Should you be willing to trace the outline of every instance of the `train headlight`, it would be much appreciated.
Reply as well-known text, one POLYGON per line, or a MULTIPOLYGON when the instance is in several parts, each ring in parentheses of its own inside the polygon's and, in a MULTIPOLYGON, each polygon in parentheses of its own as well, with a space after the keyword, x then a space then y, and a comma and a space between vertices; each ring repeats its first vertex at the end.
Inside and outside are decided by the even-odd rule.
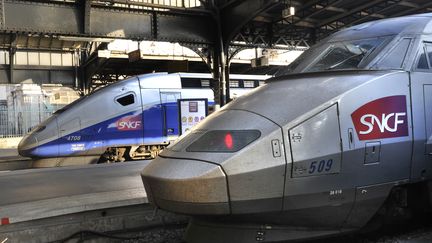
POLYGON ((236 152, 240 150, 257 139, 261 136, 261 132, 258 130, 213 130, 205 133, 188 147, 187 147, 186 151, 191 152, 236 152))

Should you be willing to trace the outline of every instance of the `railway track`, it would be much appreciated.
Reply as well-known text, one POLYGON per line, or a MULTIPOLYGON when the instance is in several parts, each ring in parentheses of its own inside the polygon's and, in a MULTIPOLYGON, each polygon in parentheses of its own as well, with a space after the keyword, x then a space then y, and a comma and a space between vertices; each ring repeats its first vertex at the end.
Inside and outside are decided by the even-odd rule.
MULTIPOLYGON (((421 243, 432 242, 432 223, 430 220, 431 214, 418 216, 398 224, 386 225, 375 231, 365 234, 357 233, 334 237, 315 240, 300 241, 306 243, 389 243, 421 243)), ((143 242, 152 243, 159 243, 163 242, 174 243, 184 243, 183 238, 186 228, 185 224, 177 224, 164 227, 163 226, 150 229, 137 229, 127 232, 121 232, 113 233, 111 236, 124 238, 119 242, 130 243, 139 243, 143 242)))

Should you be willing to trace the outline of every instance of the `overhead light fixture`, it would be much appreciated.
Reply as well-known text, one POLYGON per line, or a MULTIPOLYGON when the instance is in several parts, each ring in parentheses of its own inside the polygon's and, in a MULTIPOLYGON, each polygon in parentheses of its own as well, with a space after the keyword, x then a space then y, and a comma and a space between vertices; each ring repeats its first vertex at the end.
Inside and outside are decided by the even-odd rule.
POLYGON ((291 4, 291 0, 290 1, 290 2, 285 2, 285 9, 282 10, 282 17, 285 18, 292 16, 296 15, 295 14, 295 7, 291 4))
POLYGON ((295 8, 292 6, 289 7, 289 12, 291 16, 295 15, 295 8))

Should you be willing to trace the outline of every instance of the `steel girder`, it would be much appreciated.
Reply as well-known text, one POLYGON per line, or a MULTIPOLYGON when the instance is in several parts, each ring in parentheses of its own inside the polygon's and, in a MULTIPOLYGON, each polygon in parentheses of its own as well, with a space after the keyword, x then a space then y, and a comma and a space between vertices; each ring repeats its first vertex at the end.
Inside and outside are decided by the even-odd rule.
POLYGON ((273 7, 277 4, 279 4, 279 0, 248 0, 246 1, 232 0, 228 2, 228 3, 221 7, 220 14, 221 23, 222 27, 222 33, 223 39, 226 44, 230 43, 235 36, 240 32, 241 28, 261 13, 273 7))
POLYGON ((215 38, 214 32, 210 26, 215 26, 213 19, 210 14, 204 12, 179 12, 148 10, 141 9, 115 8, 108 6, 92 5, 91 0, 84 0, 80 2, 40 2, 28 1, 0 0, 0 32, 7 33, 33 33, 53 35, 62 35, 90 37, 122 38, 144 40, 157 40, 172 41, 184 43, 197 43, 212 44, 215 38))

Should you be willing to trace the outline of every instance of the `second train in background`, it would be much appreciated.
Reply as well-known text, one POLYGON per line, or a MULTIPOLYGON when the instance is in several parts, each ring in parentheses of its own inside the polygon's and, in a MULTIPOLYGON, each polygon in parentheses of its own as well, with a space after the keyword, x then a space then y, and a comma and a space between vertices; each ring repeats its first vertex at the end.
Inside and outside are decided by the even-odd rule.
MULTIPOLYGON (((152 159, 173 140, 179 136, 179 113, 177 103, 179 99, 207 99, 209 106, 214 106, 214 94, 211 88, 211 74, 194 73, 156 73, 136 76, 102 88, 89 95, 85 96, 56 112, 49 118, 36 127, 22 139, 18 147, 19 153, 23 156, 34 158, 34 167, 45 167, 108 162, 121 162, 127 160, 152 159)), ((271 76, 263 75, 236 75, 232 74, 230 82, 230 93, 232 97, 240 96, 257 86, 271 76)))

